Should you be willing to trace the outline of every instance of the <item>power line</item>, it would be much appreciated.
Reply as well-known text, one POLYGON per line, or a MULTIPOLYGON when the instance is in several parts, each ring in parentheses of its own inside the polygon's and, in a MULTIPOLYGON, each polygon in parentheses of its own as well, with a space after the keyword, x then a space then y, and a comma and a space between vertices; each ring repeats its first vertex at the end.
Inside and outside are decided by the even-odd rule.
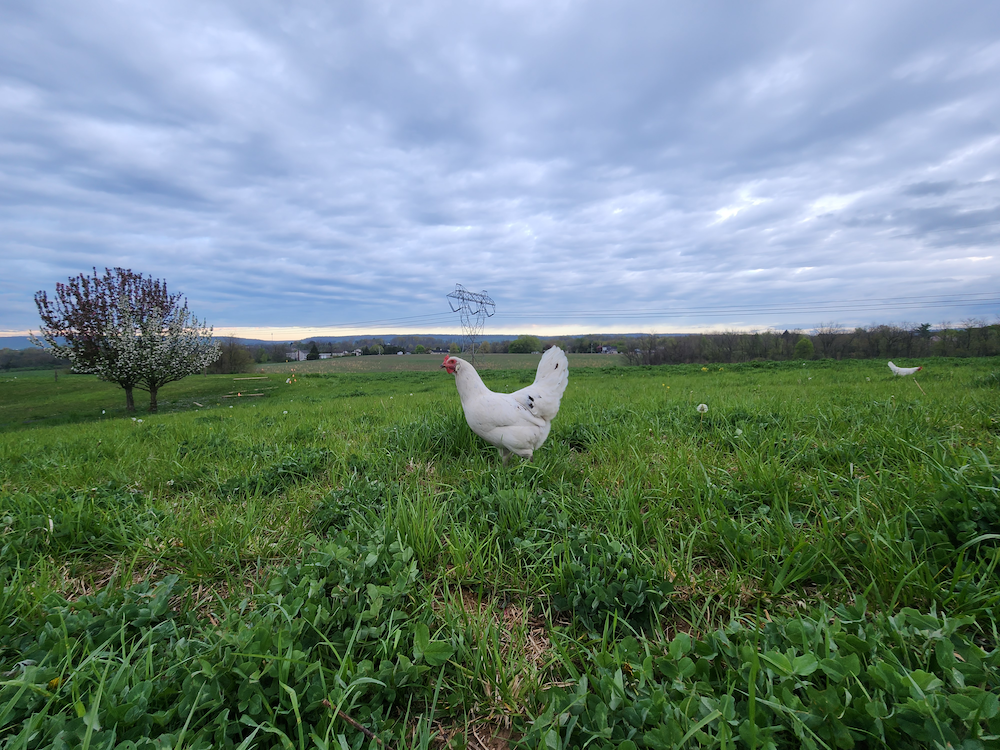
POLYGON ((418 322, 427 323, 452 322, 454 318, 450 315, 445 313, 436 313, 416 316, 378 318, 361 321, 330 323, 302 326, 297 327, 323 328, 326 327, 333 328, 356 327, 366 325, 395 324, 410 324, 418 322))

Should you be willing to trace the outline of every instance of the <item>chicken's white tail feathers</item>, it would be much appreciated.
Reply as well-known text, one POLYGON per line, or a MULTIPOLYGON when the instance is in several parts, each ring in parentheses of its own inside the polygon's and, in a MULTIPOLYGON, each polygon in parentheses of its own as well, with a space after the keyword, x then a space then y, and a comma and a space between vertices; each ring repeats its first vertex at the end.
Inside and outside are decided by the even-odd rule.
POLYGON ((558 347, 550 347, 543 355, 538 365, 533 386, 542 386, 548 382, 563 383, 560 392, 565 388, 565 384, 568 380, 568 361, 564 352, 558 347))
POLYGON ((550 422, 557 415, 561 399, 568 383, 568 361, 564 352, 559 347, 551 347, 543 355, 539 363, 534 381, 532 385, 515 392, 512 396, 534 415, 550 422))

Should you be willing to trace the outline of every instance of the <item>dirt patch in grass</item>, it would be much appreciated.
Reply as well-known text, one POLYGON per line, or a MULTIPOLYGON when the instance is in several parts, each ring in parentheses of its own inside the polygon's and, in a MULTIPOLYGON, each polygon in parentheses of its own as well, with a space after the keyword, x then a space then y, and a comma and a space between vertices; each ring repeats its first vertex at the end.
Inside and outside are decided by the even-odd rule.
POLYGON ((548 628, 544 617, 537 615, 532 616, 521 602, 509 602, 500 607, 497 600, 485 599, 470 589, 463 587, 455 599, 466 613, 488 619, 497 628, 501 635, 500 639, 501 651, 504 656, 509 656, 511 648, 516 647, 523 648, 522 652, 530 666, 539 672, 543 669, 546 656, 551 649, 551 642, 548 636, 548 628), (524 644, 515 643, 512 635, 517 628, 523 628, 524 644))
MULTIPOLYGON (((170 574, 184 575, 184 571, 156 560, 137 565, 125 576, 122 560, 109 558, 93 564, 74 576, 68 563, 59 568, 61 583, 56 590, 68 601, 74 601, 84 596, 91 596, 109 587, 128 588, 147 581, 152 586, 170 574)), ((200 578, 191 581, 190 588, 170 599, 169 608, 175 612, 194 611, 199 619, 218 625, 221 618, 219 603, 252 595, 280 561, 275 561, 273 566, 259 560, 260 564, 246 567, 241 571, 238 581, 233 578, 218 579, 200 578)))
POLYGON ((436 737, 431 743, 432 747, 439 748, 465 747, 471 750, 508 750, 512 741, 517 739, 515 734, 508 728, 503 726, 492 720, 484 719, 460 726, 446 726, 439 724, 435 724, 436 737))

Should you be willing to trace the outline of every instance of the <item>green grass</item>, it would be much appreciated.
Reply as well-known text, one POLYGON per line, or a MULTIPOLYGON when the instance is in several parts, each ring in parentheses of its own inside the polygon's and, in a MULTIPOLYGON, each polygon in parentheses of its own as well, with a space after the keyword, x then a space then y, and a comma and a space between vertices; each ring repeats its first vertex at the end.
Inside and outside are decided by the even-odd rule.
MULTIPOLYGON (((443 359, 442 354, 419 354, 415 355, 351 356, 311 361, 274 362, 255 366, 259 372, 337 373, 353 373, 435 371, 439 369, 443 359)), ((486 354, 477 356, 475 365, 479 371, 503 369, 536 369, 540 356, 530 354, 486 354)), ((622 355, 614 355, 570 353, 568 357, 571 368, 587 367, 598 368, 625 366, 626 361, 622 355)))
MULTIPOLYGON (((265 366, 262 381, 196 375, 163 389, 160 414, 124 415, 122 390, 84 376, 22 375, 0 379, 0 748, 72 746, 374 747, 344 714, 395 746, 471 746, 493 734, 524 747, 718 747, 991 746, 1000 732, 997 633, 1000 550, 1000 360, 929 360, 917 378, 894 378, 882 362, 819 362, 641 368, 572 366, 570 384, 550 437, 533 462, 502 466, 496 450, 470 434, 451 379, 428 356, 351 358, 421 365, 415 371, 342 371, 265 366)), ((536 357, 500 358, 506 369, 483 368, 488 386, 509 391, 530 381, 536 357)))
MULTIPOLYGON (((36 370, 0 375, 0 433, 32 427, 76 423, 89 423, 103 419, 113 419, 131 415, 126 415, 124 391, 115 384, 98 381, 95 376, 70 374, 61 369, 55 379, 53 370, 36 370)), ((160 413, 169 413, 199 408, 198 403, 221 405, 242 391, 269 393, 285 382, 286 376, 276 374, 267 378, 267 382, 257 379, 263 377, 260 373, 248 373, 241 375, 211 376, 190 376, 181 381, 169 384, 161 389, 158 404, 160 413)), ((144 417, 148 411, 148 395, 135 389, 136 417, 144 417)))

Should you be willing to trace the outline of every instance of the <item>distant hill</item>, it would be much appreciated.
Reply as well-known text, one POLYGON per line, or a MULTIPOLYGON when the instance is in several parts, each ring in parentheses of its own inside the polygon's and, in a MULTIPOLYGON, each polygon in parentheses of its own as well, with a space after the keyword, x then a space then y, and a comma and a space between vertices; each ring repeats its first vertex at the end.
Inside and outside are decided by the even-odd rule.
POLYGON ((0 337, 0 349, 6 348, 10 349, 19 350, 29 348, 34 346, 28 337, 22 337, 0 337))

